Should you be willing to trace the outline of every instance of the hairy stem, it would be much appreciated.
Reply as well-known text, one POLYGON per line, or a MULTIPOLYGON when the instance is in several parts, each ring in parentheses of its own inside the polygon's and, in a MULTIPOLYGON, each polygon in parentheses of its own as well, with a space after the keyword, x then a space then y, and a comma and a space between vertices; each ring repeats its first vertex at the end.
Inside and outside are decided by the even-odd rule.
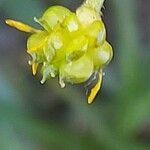
POLYGON ((97 11, 98 12, 100 12, 101 9, 105 0, 85 0, 84 4, 82 5, 86 6, 91 7, 97 11))

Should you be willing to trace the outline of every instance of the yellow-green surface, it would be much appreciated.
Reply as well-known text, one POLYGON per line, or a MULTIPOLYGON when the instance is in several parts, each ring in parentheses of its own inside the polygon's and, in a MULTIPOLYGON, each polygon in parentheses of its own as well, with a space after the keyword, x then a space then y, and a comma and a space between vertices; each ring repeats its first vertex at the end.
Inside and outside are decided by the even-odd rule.
POLYGON ((35 16, 34 21, 41 25, 43 29, 39 30, 29 26, 21 22, 9 19, 6 19, 6 24, 15 28, 21 31, 33 34, 27 39, 27 52, 32 56, 32 60, 28 62, 32 67, 32 71, 33 75, 36 75, 39 65, 43 66, 42 67, 41 72, 43 77, 41 81, 42 85, 49 78, 59 77, 59 85, 63 88, 65 87, 65 82, 69 82, 73 84, 87 82, 96 71, 101 77, 97 76, 98 80, 94 87, 91 89, 91 93, 88 97, 88 103, 91 104, 95 98, 101 86, 104 66, 110 62, 113 56, 113 51, 111 46, 106 39, 106 29, 101 17, 101 11, 104 0, 87 0, 73 12, 65 7, 61 6, 50 6, 43 14, 38 20, 35 16))

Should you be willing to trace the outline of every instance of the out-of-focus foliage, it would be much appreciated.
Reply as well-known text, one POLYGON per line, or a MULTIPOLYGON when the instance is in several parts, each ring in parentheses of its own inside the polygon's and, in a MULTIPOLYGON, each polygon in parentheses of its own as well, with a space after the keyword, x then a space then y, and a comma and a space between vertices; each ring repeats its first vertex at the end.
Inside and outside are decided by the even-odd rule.
MULTIPOLYGON (((150 2, 146 0, 128 0, 124 1, 120 0, 106 0, 103 19, 105 20, 108 32, 108 41, 113 44, 115 54, 111 65, 105 70, 106 76, 105 75, 102 89, 97 98, 96 102, 92 106, 86 105, 86 100, 82 94, 84 90, 81 86, 73 87, 69 85, 63 90, 57 85, 55 79, 48 82, 43 86, 33 78, 28 67, 27 61, 29 58, 26 53, 25 47, 26 35, 4 25, 4 18, 13 18, 33 25, 33 16, 39 17, 44 10, 50 6, 56 4, 60 4, 74 10, 82 2, 77 0, 73 1, 69 0, 50 1, 46 0, 41 1, 27 0, 26 1, 20 0, 0 0, 0 150, 59 150, 100 150, 150 150, 150 87, 149 72, 150 54, 149 50, 150 46, 149 42, 150 32, 149 28, 150 24, 150 15, 149 8, 150 2)), ((37 78, 41 78, 40 74, 37 78)))

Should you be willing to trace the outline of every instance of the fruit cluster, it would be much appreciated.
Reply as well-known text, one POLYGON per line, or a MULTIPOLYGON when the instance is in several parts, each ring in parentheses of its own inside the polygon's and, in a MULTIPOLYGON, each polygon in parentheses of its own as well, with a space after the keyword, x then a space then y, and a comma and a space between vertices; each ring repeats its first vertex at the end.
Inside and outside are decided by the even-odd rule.
MULTIPOLYGON (((76 83, 81 83, 87 81, 91 77, 94 72, 99 72, 101 79, 102 75, 102 70, 106 64, 108 64, 112 58, 113 54, 112 48, 110 44, 106 40, 106 32, 104 24, 99 13, 95 10, 89 7, 83 6, 79 7, 76 11, 76 13, 72 12, 68 9, 64 7, 60 6, 52 6, 46 10, 46 11, 40 19, 35 18, 34 20, 40 24, 43 28, 43 30, 38 30, 24 24, 10 20, 6 20, 7 24, 8 24, 17 28, 20 30, 34 33, 27 39, 27 52, 32 56, 32 60, 28 62, 32 67, 33 74, 35 75, 37 71, 39 64, 41 64, 41 70, 43 77, 40 83, 44 83, 48 78, 53 77, 59 76, 59 82, 61 87, 65 87, 65 82, 76 83)), ((99 83, 96 87, 94 94, 89 101, 93 101, 96 94, 100 87, 100 80, 99 83)))
MULTIPOLYGON (((88 8, 81 8, 77 10, 76 14, 64 7, 58 6, 53 6, 48 9, 40 19, 34 19, 43 26, 45 30, 34 34, 30 36, 27 42, 27 47, 28 53, 32 56, 33 60, 29 63, 37 69, 38 64, 42 64, 42 70, 43 78, 41 82, 44 83, 49 76, 54 77, 59 75, 60 83, 63 88, 65 86, 64 81, 75 83, 79 83, 87 81, 94 71, 104 66, 111 60, 112 56, 112 48, 106 40, 106 34, 105 27, 99 15, 92 11, 88 8)), ((34 75, 36 71, 34 68, 34 75)))

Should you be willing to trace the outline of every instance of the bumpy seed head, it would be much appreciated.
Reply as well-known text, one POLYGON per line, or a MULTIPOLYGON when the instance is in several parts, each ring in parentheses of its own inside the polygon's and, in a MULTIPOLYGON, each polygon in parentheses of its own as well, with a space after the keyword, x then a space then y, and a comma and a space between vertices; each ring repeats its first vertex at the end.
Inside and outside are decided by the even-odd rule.
POLYGON ((60 67, 61 77, 62 78, 66 80, 67 82, 76 83, 80 83, 84 82, 92 75, 93 71, 94 67, 93 69, 93 64, 92 59, 85 55, 76 61, 71 62, 69 63, 65 63, 60 67))
MULTIPOLYGON (((82 6, 77 9, 76 13, 72 12, 68 9, 64 7, 60 6, 55 6, 48 8, 40 19, 35 18, 35 21, 39 23, 43 27, 43 31, 41 31, 19 22, 11 20, 6 20, 6 23, 22 31, 33 33, 27 40, 27 52, 32 56, 32 60, 28 63, 32 66, 32 71, 34 75, 36 74, 39 64, 41 64, 41 72, 43 76, 41 82, 42 84, 49 78, 58 76, 61 87, 65 87, 65 82, 76 83, 82 83, 87 81, 93 73, 96 73, 98 77, 97 83, 90 89, 87 89, 90 91, 88 97, 88 103, 92 103, 92 102, 101 86, 102 78, 102 69, 109 63, 112 58, 113 54, 112 48, 106 40, 106 31, 105 26, 101 18, 98 7, 100 8, 103 0, 99 1, 100 0, 87 0, 82 6)), ((91 79, 90 82, 91 85, 91 79)))
POLYGON ((79 21, 77 17, 74 13, 70 13, 70 14, 66 16, 65 20, 63 22, 63 26, 70 32, 74 32, 78 30, 79 30, 80 26, 79 21))
POLYGON ((67 16, 71 13, 70 10, 64 7, 60 6, 53 6, 49 8, 48 8, 40 19, 37 19, 37 23, 38 22, 48 31, 54 30, 52 29, 59 23, 61 24, 64 20, 66 16, 67 16))
POLYGON ((62 59, 58 57, 64 56, 65 52, 62 51, 63 47, 64 49, 65 43, 65 37, 64 39, 65 35, 64 36, 62 32, 57 31, 56 32, 52 32, 48 37, 47 41, 44 46, 44 53, 48 62, 52 61, 56 61, 60 59, 62 59))
POLYGON ((88 25, 90 26, 86 28, 86 32, 89 40, 90 47, 101 46, 104 42, 106 39, 106 32, 104 24, 102 21, 95 21, 90 25, 88 25))
POLYGON ((77 60, 81 57, 87 52, 88 48, 88 38, 86 36, 82 35, 73 39, 72 40, 68 45, 66 52, 66 59, 69 63, 70 62, 77 60))
POLYGON ((113 53, 111 45, 107 42, 105 41, 103 45, 98 47, 94 49, 93 54, 94 65, 96 68, 103 67, 110 62, 113 56, 113 53))
POLYGON ((42 32, 36 33, 34 34, 29 37, 27 41, 27 52, 32 56, 32 60, 30 61, 29 62, 30 65, 32 65, 32 69, 34 76, 36 73, 36 69, 37 71, 38 65, 39 63, 43 63, 44 60, 45 62, 45 56, 43 52, 43 48, 47 40, 48 34, 48 33, 44 31, 40 31, 42 32))

